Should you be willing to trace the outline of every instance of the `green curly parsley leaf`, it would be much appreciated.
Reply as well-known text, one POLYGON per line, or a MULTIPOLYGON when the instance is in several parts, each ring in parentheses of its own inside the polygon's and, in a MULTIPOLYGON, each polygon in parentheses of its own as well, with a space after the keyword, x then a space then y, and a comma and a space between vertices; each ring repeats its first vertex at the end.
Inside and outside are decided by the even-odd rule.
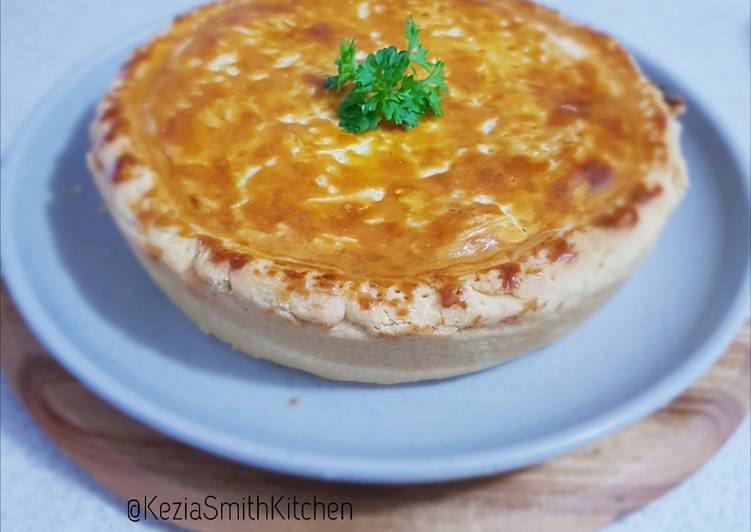
POLYGON ((410 130, 417 125, 421 116, 430 112, 437 116, 442 116, 441 99, 448 90, 443 77, 444 65, 442 61, 427 61, 428 52, 419 40, 419 29, 410 16, 406 24, 405 36, 408 49, 399 51, 393 46, 386 47, 368 55, 364 61, 359 64, 355 62, 356 45, 353 39, 346 39, 340 47, 340 54, 335 63, 338 68, 338 74, 327 79, 325 86, 338 92, 350 81, 352 90, 346 95, 337 109, 340 120, 339 125, 348 132, 357 133, 375 129, 383 119, 410 130), (424 79, 416 79, 417 72, 412 62, 428 72, 424 79))
POLYGON ((326 88, 336 87, 337 93, 342 87, 347 81, 354 80, 357 68, 354 57, 356 52, 356 47, 354 39, 345 39, 340 48, 340 56, 334 61, 338 68, 338 75, 330 77, 326 81, 326 88))

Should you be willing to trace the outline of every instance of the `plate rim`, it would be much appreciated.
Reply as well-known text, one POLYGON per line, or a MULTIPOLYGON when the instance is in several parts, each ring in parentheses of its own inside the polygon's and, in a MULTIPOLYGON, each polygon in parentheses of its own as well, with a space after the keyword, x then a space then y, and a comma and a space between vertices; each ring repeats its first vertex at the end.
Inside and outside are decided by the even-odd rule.
MULTIPOLYGON (((724 306, 716 328, 703 338, 678 367, 636 395, 599 415, 556 432, 547 433, 523 443, 476 451, 445 454, 423 459, 342 457, 297 449, 292 451, 266 444, 254 442, 207 429, 200 423, 164 409, 158 402, 146 399, 105 371, 99 370, 58 325, 37 296, 31 280, 21 266, 20 255, 8 204, 17 183, 21 149, 33 139, 39 123, 64 100, 63 96, 88 72, 114 54, 131 49, 165 24, 164 16, 159 19, 118 37, 68 70, 69 75, 56 82, 27 117, 16 138, 3 155, 0 168, 3 178, 0 182, 0 269, 8 292, 26 323, 45 349, 85 386, 126 414, 154 429, 187 444, 241 463, 286 474, 320 479, 360 483, 391 484, 421 483, 454 480, 490 475, 527 466, 583 446, 629 425, 650 414, 674 398, 695 381, 717 360, 731 342, 748 315, 748 295, 751 290, 751 256, 745 257, 744 271, 735 297, 724 306)), ((715 125, 736 166, 740 171, 746 206, 749 210, 750 183, 738 147, 710 106, 702 104, 700 109, 715 125)), ((673 80, 679 79, 664 65, 648 60, 649 64, 673 80)), ((621 39, 625 48, 640 60, 647 57, 621 39)), ((691 100, 701 102, 689 88, 685 93, 691 100)))

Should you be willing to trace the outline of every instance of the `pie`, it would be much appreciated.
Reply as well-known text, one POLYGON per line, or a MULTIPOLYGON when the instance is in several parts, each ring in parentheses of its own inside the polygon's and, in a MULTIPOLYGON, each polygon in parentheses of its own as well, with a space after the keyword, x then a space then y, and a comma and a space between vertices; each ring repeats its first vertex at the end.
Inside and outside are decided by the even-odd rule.
POLYGON ((521 0, 465 1, 289 1, 245 0, 206 4, 176 19, 171 27, 134 52, 99 105, 91 129, 89 167, 119 229, 157 284, 200 328, 248 354, 335 380, 393 383, 454 376, 493 366, 552 342, 591 314, 632 273, 654 244, 688 184, 679 142, 681 102, 669 99, 643 75, 630 55, 612 38, 566 20, 552 10, 521 0), (413 16, 430 56, 444 60, 447 91, 442 102, 443 116, 425 115, 413 129, 384 124, 370 131, 351 134, 340 127, 336 109, 344 94, 327 89, 325 79, 336 72, 334 60, 344 39, 355 38, 358 49, 368 52, 403 43, 406 17, 413 16))

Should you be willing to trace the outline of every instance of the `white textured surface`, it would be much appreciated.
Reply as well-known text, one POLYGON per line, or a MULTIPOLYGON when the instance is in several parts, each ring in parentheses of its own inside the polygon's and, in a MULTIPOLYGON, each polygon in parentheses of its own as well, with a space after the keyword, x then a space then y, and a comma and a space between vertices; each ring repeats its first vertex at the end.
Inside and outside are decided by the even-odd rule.
MULTIPOLYGON (((718 0, 711 2, 680 2, 676 0, 550 0, 546 2, 572 16, 619 37, 663 67, 707 103, 749 161, 751 98, 749 93, 751 21, 751 9, 747 0, 718 0)), ((3 153, 12 144, 15 133, 43 95, 76 64, 127 31, 200 2, 196 0, 87 0, 2 0, 0 7, 0 104, 1 108, 0 143, 3 153)), ((4 377, 0 382, 0 464, 1 522, 3 530, 129 530, 134 526, 125 518, 125 506, 64 458, 45 438, 13 396, 4 377)), ((614 532, 644 531, 679 532, 708 531, 745 532, 751 529, 751 461, 749 454, 751 429, 748 418, 725 447, 691 479, 645 509, 607 529, 614 532)))

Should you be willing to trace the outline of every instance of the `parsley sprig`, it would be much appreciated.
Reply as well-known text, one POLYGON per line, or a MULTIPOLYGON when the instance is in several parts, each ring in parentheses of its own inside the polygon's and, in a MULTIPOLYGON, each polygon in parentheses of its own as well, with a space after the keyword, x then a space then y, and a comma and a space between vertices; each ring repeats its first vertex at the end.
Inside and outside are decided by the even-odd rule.
POLYGON ((340 48, 340 56, 334 61, 338 68, 338 75, 326 79, 326 87, 339 92, 350 81, 352 88, 336 109, 340 119, 339 125, 348 132, 357 133, 375 129, 383 118, 407 129, 415 128, 421 116, 431 111, 436 116, 442 116, 441 102, 443 93, 448 91, 443 78, 444 61, 428 61, 428 51, 423 47, 419 37, 419 29, 411 16, 407 19, 405 35, 407 42, 407 49, 399 51, 395 46, 386 47, 368 55, 364 61, 358 64, 355 60, 356 46, 354 39, 345 39, 340 48), (417 71, 413 63, 425 70, 428 75, 423 79, 415 79, 417 71))

